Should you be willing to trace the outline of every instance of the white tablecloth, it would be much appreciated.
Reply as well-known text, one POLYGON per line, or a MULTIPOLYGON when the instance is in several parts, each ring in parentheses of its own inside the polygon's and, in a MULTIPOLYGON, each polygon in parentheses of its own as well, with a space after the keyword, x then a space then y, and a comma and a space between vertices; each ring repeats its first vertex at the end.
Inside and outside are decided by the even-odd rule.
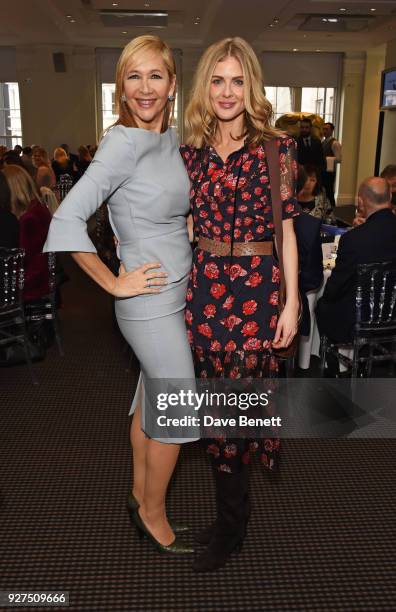
MULTIPOLYGON (((299 344, 298 365, 301 369, 308 369, 310 366, 311 355, 320 356, 320 337, 315 314, 316 305, 319 299, 323 294, 327 281, 331 274, 331 268, 325 268, 323 281, 321 285, 318 289, 307 293, 311 324, 309 336, 301 336, 299 344)), ((334 243, 323 243, 322 248, 323 258, 324 264, 329 262, 330 254, 333 251, 334 243)), ((339 349, 343 354, 352 359, 353 352, 349 349, 339 349)), ((345 371, 346 368, 340 363, 340 372, 345 371)))
POLYGON ((299 349, 298 364, 301 369, 308 369, 310 366, 310 362, 311 354, 319 356, 320 352, 320 338, 315 315, 315 308, 318 300, 323 294, 326 283, 331 274, 331 270, 325 268, 323 281, 320 287, 316 290, 311 291, 307 293, 308 302, 311 322, 310 329, 310 336, 300 336, 299 349))

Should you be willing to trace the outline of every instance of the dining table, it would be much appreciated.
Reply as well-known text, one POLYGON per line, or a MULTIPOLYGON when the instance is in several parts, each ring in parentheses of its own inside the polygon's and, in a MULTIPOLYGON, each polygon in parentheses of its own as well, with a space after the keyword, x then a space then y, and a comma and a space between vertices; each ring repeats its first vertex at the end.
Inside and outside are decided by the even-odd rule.
MULTIPOLYGON (((335 233, 333 242, 324 242, 322 245, 323 269, 323 279, 321 284, 317 289, 307 292, 307 297, 310 316, 310 334, 307 336, 300 335, 298 355, 298 365, 300 369, 305 370, 309 369, 312 355, 320 357, 320 336, 315 314, 315 309, 318 301, 323 294, 328 280, 336 263, 338 244, 341 233, 335 233)), ((351 358, 354 352, 349 348, 341 348, 340 351, 346 356, 351 358)), ((345 371, 347 369, 340 363, 340 372, 345 371)))

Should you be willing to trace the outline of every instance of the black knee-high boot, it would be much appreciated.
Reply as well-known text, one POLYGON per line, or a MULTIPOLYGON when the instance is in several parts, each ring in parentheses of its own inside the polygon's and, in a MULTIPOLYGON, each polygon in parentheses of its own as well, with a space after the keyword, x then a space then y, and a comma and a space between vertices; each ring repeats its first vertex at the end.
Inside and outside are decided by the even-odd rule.
MULTIPOLYGON (((214 464, 212 464, 212 471, 215 484, 216 508, 216 519, 213 523, 206 527, 197 534, 196 534, 195 539, 200 545, 208 546, 215 533, 219 518, 218 508, 219 506, 219 498, 221 494, 222 488, 217 484, 219 479, 217 476, 218 471, 214 464)), ((244 516, 245 524, 247 525, 250 515, 251 508, 249 494, 249 466, 242 464, 240 466, 241 473, 240 476, 240 485, 239 489, 241 497, 240 498, 244 508, 244 516)))
POLYGON ((193 565, 193 569, 198 572, 213 571, 224 565, 234 550, 240 550, 245 535, 250 510, 248 496, 248 466, 242 465, 239 470, 232 474, 214 469, 216 496, 217 518, 211 529, 211 535, 208 546, 202 554, 198 556, 193 565))

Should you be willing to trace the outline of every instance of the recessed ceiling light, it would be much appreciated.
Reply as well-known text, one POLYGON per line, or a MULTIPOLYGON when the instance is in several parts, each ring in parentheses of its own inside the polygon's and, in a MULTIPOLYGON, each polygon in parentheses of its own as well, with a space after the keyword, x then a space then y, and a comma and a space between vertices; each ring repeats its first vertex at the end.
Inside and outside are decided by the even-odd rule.
POLYGON ((73 18, 72 17, 72 15, 67 15, 66 17, 69 19, 73 18))
POLYGON ((322 18, 322 22, 326 22, 329 20, 326 18, 322 18))
POLYGON ((300 49, 297 48, 293 48, 293 52, 296 52, 300 49))
POLYGON ((113 2, 112 5, 113 6, 118 6, 118 3, 117 2, 113 2))
POLYGON ((316 52, 321 52, 321 49, 316 49, 316 52))
POLYGON ((274 26, 274 24, 272 23, 268 26, 271 28, 275 27, 274 26))
POLYGON ((75 19, 70 19, 70 23, 75 23, 75 19))
POLYGON ((340 8, 339 10, 342 12, 346 12, 348 10, 345 8, 340 8))
POLYGON ((328 18, 328 22, 335 23, 339 22, 338 21, 338 18, 328 18))
POLYGON ((122 31, 122 34, 128 34, 128 32, 126 31, 122 31))
POLYGON ((148 2, 144 4, 145 8, 149 8, 150 6, 150 5, 148 2))
POLYGON ((370 11, 374 12, 378 9, 375 8, 370 8, 370 11))

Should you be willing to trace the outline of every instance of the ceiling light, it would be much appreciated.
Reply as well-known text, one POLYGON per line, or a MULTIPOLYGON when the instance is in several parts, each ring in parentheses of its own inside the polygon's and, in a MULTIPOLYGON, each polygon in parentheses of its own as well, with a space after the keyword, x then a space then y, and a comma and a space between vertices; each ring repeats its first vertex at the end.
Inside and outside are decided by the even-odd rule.
POLYGON ((321 50, 320 49, 316 49, 316 52, 321 52, 321 50))
POLYGON ((66 17, 70 19, 72 18, 72 15, 67 15, 66 17))
POLYGON ((375 8, 370 8, 370 11, 374 12, 378 9, 375 8))
POLYGON ((346 12, 348 10, 345 8, 340 8, 339 10, 342 12, 346 12))
POLYGON ((297 48, 293 48, 293 52, 297 52, 299 50, 297 48))
POLYGON ((148 2, 144 4, 145 8, 149 8, 150 6, 150 5, 148 2))
POLYGON ((278 24, 280 21, 280 19, 276 17, 273 19, 273 23, 276 24, 278 24))
POLYGON ((122 31, 122 34, 128 34, 128 32, 126 31, 122 31))
POLYGON ((70 23, 75 23, 75 19, 70 19, 70 23))
POLYGON ((118 3, 117 2, 113 2, 112 5, 113 6, 118 6, 118 3))
POLYGON ((337 23, 338 21, 338 19, 336 18, 328 18, 327 21, 333 23, 337 23))

